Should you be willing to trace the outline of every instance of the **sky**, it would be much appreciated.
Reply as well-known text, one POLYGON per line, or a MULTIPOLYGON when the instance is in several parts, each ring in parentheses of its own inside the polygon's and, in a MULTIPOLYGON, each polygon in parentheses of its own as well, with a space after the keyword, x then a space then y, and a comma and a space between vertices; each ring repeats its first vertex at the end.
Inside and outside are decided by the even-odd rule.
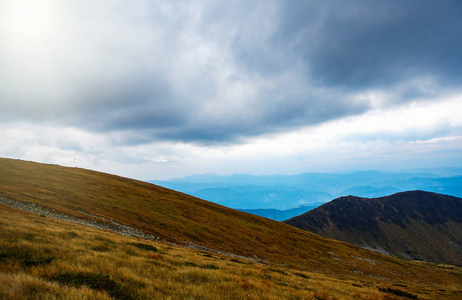
POLYGON ((213 1, 101 0, 0 0, 0 156, 91 169, 143 180, 171 178, 203 173, 291 174, 306 172, 339 172, 364 169, 395 170, 449 166, 462 168, 462 2, 445 0, 379 0, 326 1, 294 0, 213 1))

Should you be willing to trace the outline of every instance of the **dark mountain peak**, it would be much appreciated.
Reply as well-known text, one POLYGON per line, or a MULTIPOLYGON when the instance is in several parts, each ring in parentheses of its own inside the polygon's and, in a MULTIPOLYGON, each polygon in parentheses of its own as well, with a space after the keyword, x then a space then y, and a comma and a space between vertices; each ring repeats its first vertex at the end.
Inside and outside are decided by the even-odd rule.
POLYGON ((418 190, 397 193, 389 196, 374 198, 364 198, 353 196, 347 196, 338 198, 304 214, 286 221, 289 224, 324 236, 349 242, 357 245, 375 249, 397 256, 418 259, 425 259, 440 262, 462 264, 462 199, 455 197, 418 190))
POLYGON ((335 199, 330 202, 327 203, 326 208, 331 207, 329 206, 336 207, 340 207, 345 206, 345 208, 352 207, 363 207, 368 199, 368 198, 359 197, 357 196, 349 195, 347 196, 343 196, 335 199))
POLYGON ((351 202, 364 200, 364 198, 356 196, 350 195, 346 196, 343 196, 333 200, 336 201, 351 202))

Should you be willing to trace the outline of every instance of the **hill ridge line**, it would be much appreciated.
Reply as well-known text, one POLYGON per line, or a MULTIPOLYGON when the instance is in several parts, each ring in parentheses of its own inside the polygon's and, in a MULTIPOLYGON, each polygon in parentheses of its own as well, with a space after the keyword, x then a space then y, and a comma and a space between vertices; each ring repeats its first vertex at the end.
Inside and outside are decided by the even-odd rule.
POLYGON ((147 234, 139 230, 139 229, 118 223, 110 219, 100 217, 87 213, 83 213, 91 217, 102 219, 112 223, 110 224, 103 222, 99 222, 95 220, 89 220, 68 215, 61 212, 55 212, 34 203, 29 203, 13 200, 0 196, 0 203, 24 211, 30 212, 42 216, 65 221, 77 224, 79 224, 102 230, 107 230, 123 236, 139 238, 157 242, 163 242, 172 245, 192 249, 205 251, 250 261, 261 264, 263 263, 267 264, 271 263, 263 258, 255 257, 248 257, 220 251, 203 246, 195 244, 189 241, 183 241, 187 244, 183 245, 164 240, 160 240, 160 238, 153 235, 147 234))

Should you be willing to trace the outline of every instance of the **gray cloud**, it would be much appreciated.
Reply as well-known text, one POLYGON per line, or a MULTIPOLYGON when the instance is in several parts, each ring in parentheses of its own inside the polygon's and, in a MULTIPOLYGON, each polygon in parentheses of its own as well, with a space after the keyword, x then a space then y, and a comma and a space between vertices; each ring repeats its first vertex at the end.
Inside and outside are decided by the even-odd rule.
POLYGON ((458 54, 462 52, 462 21, 461 17, 462 5, 459 1, 448 1, 348 1, 329 1, 316 7, 303 1, 286 1, 283 10, 277 43, 291 45, 291 51, 302 58, 307 71, 317 84, 332 86, 340 86, 350 89, 388 88, 401 82, 415 78, 429 76, 448 84, 461 84, 462 57, 458 54))
POLYGON ((440 89, 458 88, 461 82, 462 54, 462 5, 455 1, 349 1, 254 1, 251 5, 246 1, 234 1, 230 3, 141 1, 134 4, 123 1, 105 1, 97 2, 44 0, 34 13, 21 12, 13 0, 0 5, 0 115, 3 121, 24 120, 77 127, 102 132, 118 131, 127 135, 118 142, 129 144, 147 143, 154 140, 167 140, 203 143, 237 143, 241 138, 317 124, 333 119, 365 112, 373 105, 368 99, 358 101, 356 95, 376 88, 390 93, 397 103, 437 95, 440 89), (422 78, 428 80, 420 85, 422 78))

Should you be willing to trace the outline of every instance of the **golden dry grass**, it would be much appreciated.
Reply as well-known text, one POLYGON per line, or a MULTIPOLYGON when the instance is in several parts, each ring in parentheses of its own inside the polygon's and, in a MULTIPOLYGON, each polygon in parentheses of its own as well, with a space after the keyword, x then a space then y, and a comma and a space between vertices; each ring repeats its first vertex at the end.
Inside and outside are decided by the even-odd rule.
MULTIPOLYGON (((58 274, 100 274, 107 275, 132 299, 402 299, 397 296, 379 291, 378 287, 387 286, 403 290, 411 290, 422 299, 448 298, 455 297, 461 286, 447 285, 431 289, 415 282, 408 285, 394 283, 386 280, 349 278, 298 270, 278 265, 265 265, 208 252, 120 236, 113 233, 36 215, 0 205, 1 220, 0 225, 0 299, 111 299, 109 292, 92 289, 85 285, 73 287, 49 279, 58 274), (33 265, 24 264, 25 260, 38 262, 53 256, 52 262, 33 265), (155 247, 157 251, 142 249, 135 244, 149 245, 155 247)), ((454 269, 450 271, 460 274, 460 269, 454 269)))
POLYGON ((240 212, 146 183, 92 171, 4 159, 0 159, 0 196, 20 201, 34 203, 72 215, 88 218, 88 213, 117 221, 179 244, 189 241, 218 250, 251 257, 256 256, 269 262, 262 264, 212 253, 124 237, 111 233, 23 212, 0 205, 0 233, 2 237, 0 244, 0 298, 62 299, 70 295, 76 299, 108 298, 111 294, 85 285, 75 287, 59 284, 51 277, 62 274, 101 276, 117 288, 111 295, 130 295, 135 299, 402 299, 395 294, 379 292, 378 287, 404 291, 423 299, 451 298, 457 299, 461 292, 462 275, 461 268, 411 262, 386 256, 347 244, 323 238, 294 228, 288 225, 240 212), (157 247, 157 252, 137 248, 136 242, 157 247))

